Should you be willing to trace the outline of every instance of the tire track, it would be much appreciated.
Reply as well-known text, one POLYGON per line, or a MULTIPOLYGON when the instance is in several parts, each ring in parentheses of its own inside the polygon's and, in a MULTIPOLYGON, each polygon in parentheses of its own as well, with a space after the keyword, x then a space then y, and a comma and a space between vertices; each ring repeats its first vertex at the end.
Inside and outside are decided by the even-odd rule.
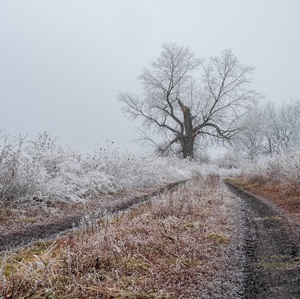
POLYGON ((179 185, 184 183, 187 181, 178 181, 180 182, 171 183, 166 186, 159 189, 150 193, 139 196, 124 199, 113 205, 104 208, 96 213, 91 211, 91 215, 86 215, 82 213, 77 215, 67 216, 52 223, 45 224, 33 225, 28 228, 12 233, 8 232, 8 233, 4 235, 0 235, 0 251, 10 250, 21 246, 25 246, 35 241, 48 239, 53 238, 59 234, 76 227, 79 227, 82 222, 87 217, 90 221, 93 218, 100 218, 107 214, 111 214, 123 211, 135 205, 146 201, 153 197, 158 195, 162 193, 170 191, 175 188, 179 185))
POLYGON ((286 220, 266 203, 260 199, 250 194, 227 182, 228 189, 241 199, 241 210, 244 219, 245 231, 244 249, 246 262, 245 270, 244 291, 244 298, 252 299, 257 298, 265 299, 272 298, 293 299, 300 298, 300 268, 299 247, 292 240, 287 230, 286 220))

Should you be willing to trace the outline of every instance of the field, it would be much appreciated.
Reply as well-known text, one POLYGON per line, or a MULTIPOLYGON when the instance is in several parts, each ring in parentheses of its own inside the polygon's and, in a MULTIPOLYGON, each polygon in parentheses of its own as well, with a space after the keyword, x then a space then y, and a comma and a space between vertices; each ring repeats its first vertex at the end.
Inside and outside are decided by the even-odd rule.
MULTIPOLYGON (((272 281, 257 280, 267 271, 276 277, 273 281, 280 285, 284 296, 291 296, 287 287, 283 282, 292 274, 296 287, 299 279, 295 271, 299 268, 298 239, 299 212, 296 208, 299 199, 295 171, 285 166, 285 159, 270 159, 258 165, 246 164, 239 169, 225 169, 210 164, 152 156, 138 157, 110 152, 99 152, 92 156, 82 156, 44 142, 45 137, 21 151, 8 147, 1 152, 1 190, 0 239, 1 247, 0 274, 0 298, 6 298, 210 298, 247 298, 247 294, 261 295, 266 290, 273 290, 272 281), (262 197, 261 199, 232 193, 222 181, 226 178, 231 183, 262 197), (292 255, 282 254, 287 243, 292 255), (264 242, 267 233, 271 241, 264 242), (273 239, 270 227, 276 232, 273 239), (272 177, 281 169, 280 176, 272 177), (278 265, 274 268, 268 266, 266 271, 266 265, 278 265), (272 250, 268 247, 269 242, 273 244, 272 250), (256 242, 249 244, 251 237, 256 242)), ((295 286, 292 294, 298 294, 295 286)))

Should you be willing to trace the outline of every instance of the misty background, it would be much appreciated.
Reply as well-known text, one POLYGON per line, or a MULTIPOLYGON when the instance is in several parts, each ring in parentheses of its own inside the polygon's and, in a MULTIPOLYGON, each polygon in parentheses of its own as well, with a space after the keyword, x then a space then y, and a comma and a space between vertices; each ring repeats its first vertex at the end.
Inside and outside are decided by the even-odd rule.
POLYGON ((242 63, 255 67, 253 88, 266 96, 265 100, 280 103, 300 99, 300 42, 298 30, 300 26, 300 2, 296 0, 254 0, 250 1, 232 0, 184 0, 156 0, 150 1, 126 0, 97 1, 55 0, 47 1, 31 0, 23 1, 0 1, 0 126, 13 135, 26 134, 33 139, 39 132, 48 131, 50 135, 59 137, 58 142, 84 153, 93 151, 100 147, 105 147, 108 140, 121 150, 139 152, 146 148, 130 141, 137 138, 138 123, 129 121, 122 113, 121 105, 117 100, 117 96, 120 91, 141 92, 141 86, 137 78, 144 68, 160 55, 162 43, 175 42, 181 46, 187 46, 200 58, 218 55, 226 48, 230 48, 242 63))

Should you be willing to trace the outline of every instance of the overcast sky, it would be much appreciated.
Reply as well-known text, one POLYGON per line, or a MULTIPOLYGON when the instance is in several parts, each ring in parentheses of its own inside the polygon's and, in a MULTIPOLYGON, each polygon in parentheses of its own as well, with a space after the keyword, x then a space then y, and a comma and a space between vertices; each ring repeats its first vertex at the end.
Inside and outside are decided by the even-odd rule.
POLYGON ((59 136, 58 142, 82 152, 93 152, 98 146, 105 146, 107 140, 112 141, 123 150, 134 150, 138 145, 129 142, 138 136, 136 130, 137 123, 132 122, 122 115, 121 106, 116 97, 120 91, 140 92, 141 87, 137 77, 146 66, 160 54, 162 43, 175 42, 181 46, 189 46, 199 58, 217 55, 226 48, 230 48, 242 63, 255 67, 253 88, 265 95, 267 100, 281 102, 300 98, 300 0, 105 0, 0 0, 0 126, 15 135, 22 133, 34 138, 38 132, 47 131, 53 136, 59 136))

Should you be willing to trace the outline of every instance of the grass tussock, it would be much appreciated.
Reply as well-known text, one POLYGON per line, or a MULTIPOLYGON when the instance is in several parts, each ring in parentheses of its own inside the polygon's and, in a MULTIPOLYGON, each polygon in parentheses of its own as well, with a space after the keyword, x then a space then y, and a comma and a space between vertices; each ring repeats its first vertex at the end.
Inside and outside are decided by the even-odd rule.
POLYGON ((198 177, 171 192, 162 194, 143 204, 113 216, 94 220, 79 230, 50 242, 38 242, 29 247, 11 255, 2 256, 0 267, 0 297, 5 298, 138 298, 220 298, 226 294, 230 277, 226 277, 230 255, 229 250, 233 232, 228 215, 230 209, 228 201, 224 200, 223 188, 217 175, 205 179, 198 177))

